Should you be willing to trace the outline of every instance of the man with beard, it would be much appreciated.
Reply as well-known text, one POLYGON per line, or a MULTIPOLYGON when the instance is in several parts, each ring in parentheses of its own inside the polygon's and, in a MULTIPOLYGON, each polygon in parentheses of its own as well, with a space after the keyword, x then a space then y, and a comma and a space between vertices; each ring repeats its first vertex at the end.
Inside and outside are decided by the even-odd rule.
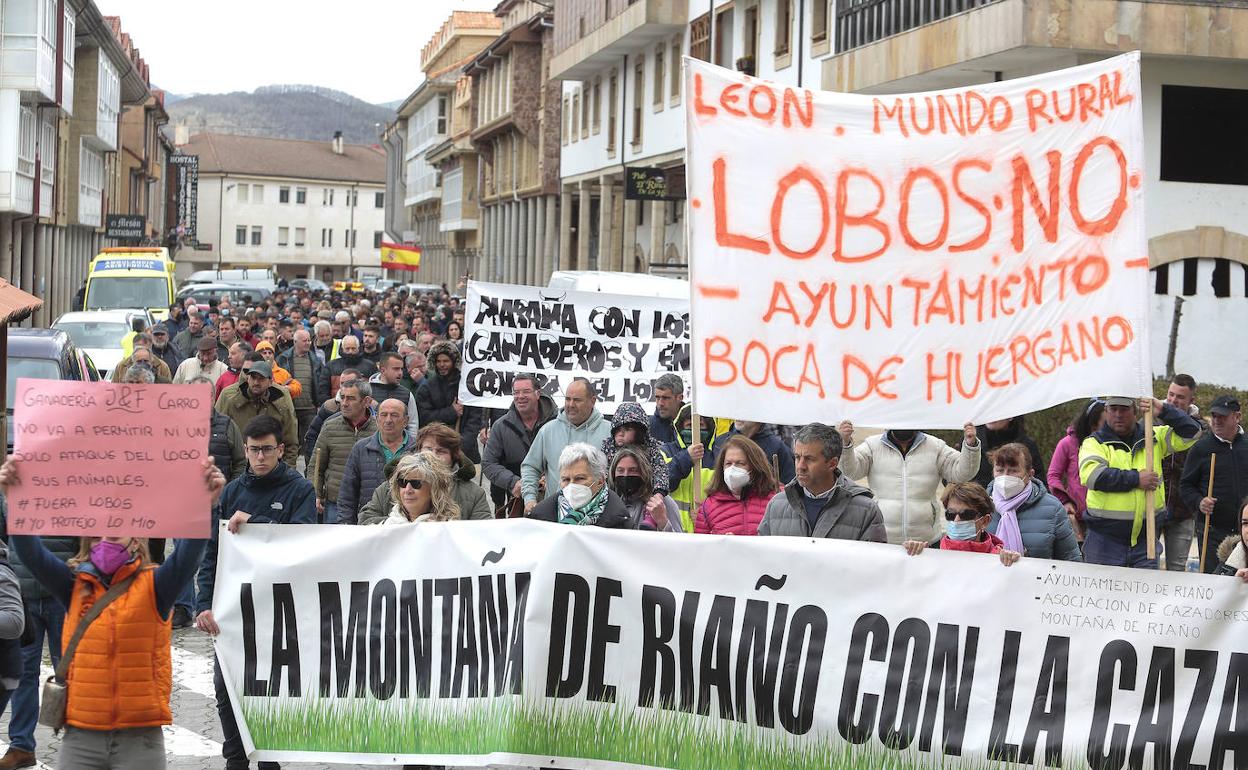
POLYGON ((284 460, 291 468, 295 467, 300 448, 297 419, 289 393, 284 389, 273 384, 271 363, 262 361, 251 363, 243 380, 224 389, 216 401, 216 410, 230 417, 242 430, 255 416, 268 415, 276 418, 282 427, 281 439, 284 446, 284 460))
POLYGON ((428 355, 430 366, 424 381, 417 390, 416 401, 422 427, 435 422, 447 424, 458 431, 463 441, 462 450, 474 463, 480 462, 477 435, 485 423, 483 411, 480 407, 468 407, 461 404, 458 399, 460 376, 459 368, 460 352, 454 343, 444 341, 433 345, 428 355))
POLYGON ((347 335, 339 343, 338 356, 330 362, 331 387, 336 393, 343 370, 354 369, 367 379, 377 372, 375 364, 362 356, 360 340, 352 335, 347 335))

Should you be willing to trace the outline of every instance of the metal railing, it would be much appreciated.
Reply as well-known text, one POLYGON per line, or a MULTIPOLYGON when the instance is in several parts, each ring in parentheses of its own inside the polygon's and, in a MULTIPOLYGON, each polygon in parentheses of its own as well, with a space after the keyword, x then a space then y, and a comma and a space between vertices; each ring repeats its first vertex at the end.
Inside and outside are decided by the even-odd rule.
POLYGON ((954 15, 969 10, 991 4, 1001 0, 846 0, 838 4, 836 16, 836 51, 842 52, 870 44, 886 38, 954 15))

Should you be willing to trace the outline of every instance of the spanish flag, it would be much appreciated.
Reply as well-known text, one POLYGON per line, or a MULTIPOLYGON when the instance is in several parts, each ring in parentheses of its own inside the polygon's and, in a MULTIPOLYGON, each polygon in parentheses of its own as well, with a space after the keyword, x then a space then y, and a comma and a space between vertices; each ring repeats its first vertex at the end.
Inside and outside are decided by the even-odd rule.
POLYGON ((422 253, 419 247, 399 245, 394 243, 382 242, 381 247, 381 267, 391 269, 409 271, 418 271, 422 253))

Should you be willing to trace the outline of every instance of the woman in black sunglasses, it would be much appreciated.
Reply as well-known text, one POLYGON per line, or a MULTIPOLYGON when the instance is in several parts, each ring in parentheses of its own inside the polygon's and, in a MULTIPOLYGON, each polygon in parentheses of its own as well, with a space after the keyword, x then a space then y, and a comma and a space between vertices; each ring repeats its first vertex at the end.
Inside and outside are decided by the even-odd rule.
POLYGON ((928 547, 978 553, 997 554, 1004 565, 1009 566, 1021 559, 1020 553, 1006 549, 1003 541, 987 530, 994 510, 993 502, 984 488, 973 482, 958 482, 947 486, 942 497, 942 504, 945 510, 946 531, 943 536, 929 544, 918 540, 906 540, 903 545, 909 555, 916 556, 928 547))
POLYGON ((376 523, 389 525, 416 522, 440 522, 460 519, 460 509, 453 496, 453 484, 451 475, 445 465, 430 452, 419 452, 404 456, 395 467, 389 482, 391 498, 394 502, 388 516, 376 523))

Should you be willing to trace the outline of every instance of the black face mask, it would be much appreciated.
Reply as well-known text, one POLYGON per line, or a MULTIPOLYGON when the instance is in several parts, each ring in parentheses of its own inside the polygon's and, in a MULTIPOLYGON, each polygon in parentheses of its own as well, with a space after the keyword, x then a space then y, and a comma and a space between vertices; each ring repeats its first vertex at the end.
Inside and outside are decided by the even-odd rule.
POLYGON ((625 499, 629 499, 634 497, 641 491, 643 479, 639 476, 616 476, 614 479, 614 489, 619 496, 625 499))
POLYGON ((890 432, 892 437, 896 440, 902 442, 909 442, 914 440, 917 431, 913 430, 894 430, 890 432))

